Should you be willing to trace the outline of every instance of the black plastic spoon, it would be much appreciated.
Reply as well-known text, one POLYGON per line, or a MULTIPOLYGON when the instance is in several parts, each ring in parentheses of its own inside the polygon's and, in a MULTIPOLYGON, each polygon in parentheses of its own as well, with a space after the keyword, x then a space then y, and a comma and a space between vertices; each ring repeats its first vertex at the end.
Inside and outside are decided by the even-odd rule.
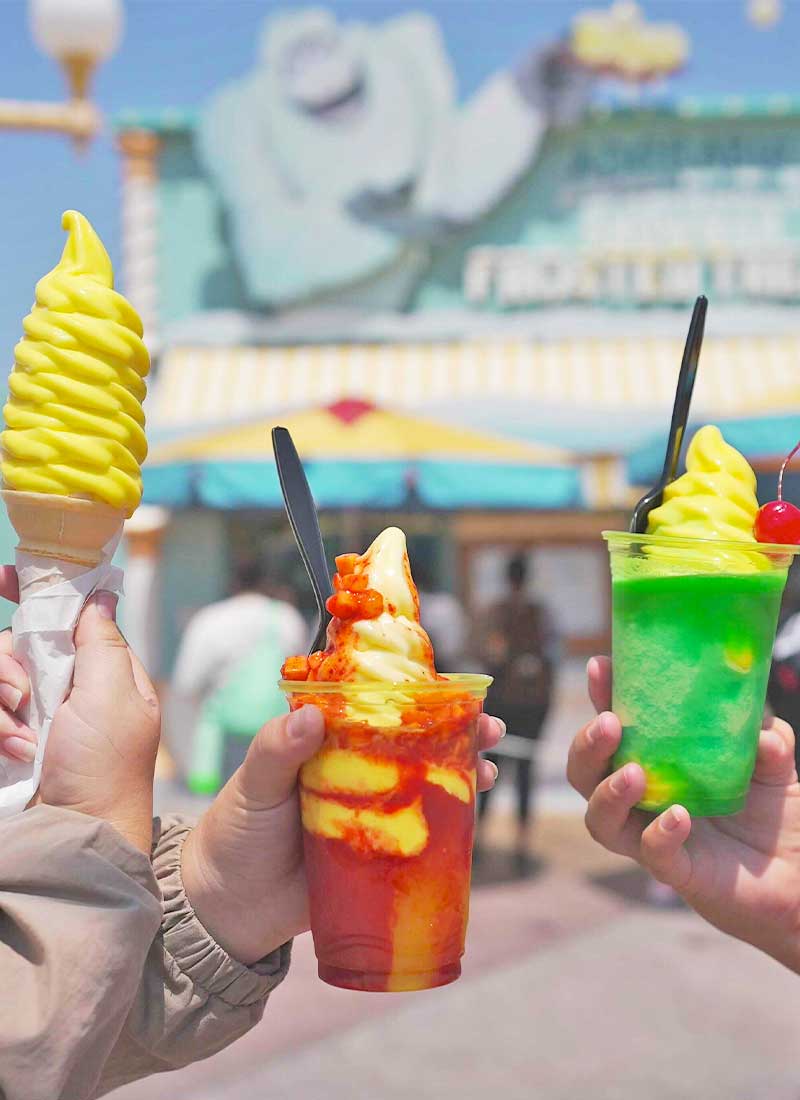
POLYGON ((283 498, 291 527, 313 590, 318 614, 317 630, 309 654, 324 648, 327 627, 330 617, 325 605, 331 593, 331 579, 314 500, 299 456, 289 431, 283 427, 275 427, 272 431, 272 442, 283 498))
POLYGON ((645 533, 650 512, 661 505, 665 488, 675 479, 680 454, 686 427, 704 333, 705 320, 708 302, 705 296, 699 296, 695 303, 683 355, 676 391, 671 424, 662 474, 656 485, 641 498, 634 509, 630 527, 631 533, 645 533))

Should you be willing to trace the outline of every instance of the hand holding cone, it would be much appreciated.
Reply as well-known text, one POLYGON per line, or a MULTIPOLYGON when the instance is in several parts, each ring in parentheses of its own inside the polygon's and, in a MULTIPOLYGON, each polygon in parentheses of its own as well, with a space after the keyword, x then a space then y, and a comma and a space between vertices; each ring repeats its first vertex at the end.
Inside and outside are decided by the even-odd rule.
POLYGON ((74 661, 73 632, 85 600, 98 588, 119 591, 122 574, 110 564, 125 521, 137 507, 142 495, 141 465, 147 453, 143 405, 150 362, 137 312, 113 286, 113 269, 106 250, 86 217, 68 210, 61 221, 69 235, 58 265, 37 283, 35 306, 23 322, 24 336, 15 349, 15 363, 9 379, 9 399, 4 410, 6 428, 0 437, 3 499, 19 539, 16 560, 22 604, 13 621, 15 654, 28 670, 33 685, 28 722, 39 734, 39 747, 33 767, 0 763, 0 815, 21 810, 36 790, 48 731, 54 714, 69 689, 74 661))

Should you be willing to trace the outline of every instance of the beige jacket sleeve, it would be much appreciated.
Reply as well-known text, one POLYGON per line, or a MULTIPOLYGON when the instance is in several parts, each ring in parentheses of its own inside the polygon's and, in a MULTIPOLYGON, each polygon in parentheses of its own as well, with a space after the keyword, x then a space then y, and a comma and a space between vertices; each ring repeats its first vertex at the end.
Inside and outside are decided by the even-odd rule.
POLYGON ((141 983, 142 971, 162 919, 159 892, 149 860, 125 841, 110 825, 82 814, 46 806, 39 806, 0 823, 0 1096, 8 1100, 87 1100, 95 1095, 101 1072, 121 1033, 141 983))
POLYGON ((194 913, 183 888, 180 870, 182 846, 192 826, 177 816, 161 822, 157 820, 152 862, 162 898, 163 918, 144 965, 142 978, 122 1031, 104 1069, 97 1095, 149 1074, 173 1069, 212 1055, 245 1033, 261 1019, 269 993, 281 982, 289 967, 290 944, 284 945, 250 968, 235 961, 210 937, 194 913))

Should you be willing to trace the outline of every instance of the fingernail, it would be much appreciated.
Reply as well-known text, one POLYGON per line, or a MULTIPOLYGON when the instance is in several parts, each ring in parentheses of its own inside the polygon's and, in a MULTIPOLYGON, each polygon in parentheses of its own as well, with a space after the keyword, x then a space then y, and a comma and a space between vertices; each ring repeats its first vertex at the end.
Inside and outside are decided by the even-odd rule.
POLYGON ((604 736, 612 736, 613 732, 611 726, 612 718, 608 713, 603 713, 598 718, 598 723, 600 730, 604 736))
POLYGON ((493 761, 489 761, 493 770, 493 779, 496 780, 499 775, 499 769, 497 765, 493 761))
POLYGON ((501 738, 506 736, 507 730, 506 722, 501 718, 495 716, 495 721, 500 727, 501 731, 500 736, 501 738))
POLYGON ((92 598, 97 607, 98 613, 101 617, 115 622, 115 620, 118 597, 110 592, 100 590, 96 592, 92 598))
POLYGON ((597 665, 596 659, 593 657, 588 660, 586 667, 586 671, 587 677, 591 677, 596 671, 597 665))
POLYGON ((286 727, 287 737, 294 740, 302 739, 305 720, 302 714, 303 707, 298 710, 291 712, 287 720, 286 727))
POLYGON ((310 726, 316 722, 316 716, 320 713, 316 707, 301 706, 298 710, 292 712, 287 719, 286 731, 288 739, 295 740, 303 740, 309 734, 310 726))
POLYGON ((610 787, 615 794, 620 795, 624 794, 630 785, 630 778, 628 774, 627 764, 622 770, 617 773, 611 778, 610 787))
POLYGON ((662 829, 667 832, 671 832, 678 828, 680 822, 680 818, 673 807, 671 808, 662 815, 660 821, 662 829))
POLYGON ((28 741, 18 737, 11 737, 5 739, 2 743, 2 748, 5 753, 12 756, 21 761, 27 763, 33 763, 36 753, 36 745, 28 741))
POLYGON ((8 683, 4 683, 0 685, 0 703, 12 712, 15 712, 19 706, 22 698, 22 692, 8 683))
POLYGON ((601 732, 599 720, 595 719, 590 724, 587 729, 586 735, 589 745, 592 746, 596 743, 601 732))

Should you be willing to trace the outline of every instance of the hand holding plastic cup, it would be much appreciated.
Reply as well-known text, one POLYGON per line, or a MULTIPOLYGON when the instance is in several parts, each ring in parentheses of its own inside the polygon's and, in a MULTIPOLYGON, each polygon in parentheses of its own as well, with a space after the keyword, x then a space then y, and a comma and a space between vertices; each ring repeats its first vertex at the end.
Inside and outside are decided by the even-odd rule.
POLYGON ((468 914, 475 807, 478 719, 491 678, 465 674, 427 683, 281 682, 292 710, 313 702, 326 714, 326 740, 320 752, 301 770, 300 785, 306 868, 309 886, 311 926, 321 979, 334 986, 369 991, 402 991, 426 989, 450 983, 460 976, 468 914))

